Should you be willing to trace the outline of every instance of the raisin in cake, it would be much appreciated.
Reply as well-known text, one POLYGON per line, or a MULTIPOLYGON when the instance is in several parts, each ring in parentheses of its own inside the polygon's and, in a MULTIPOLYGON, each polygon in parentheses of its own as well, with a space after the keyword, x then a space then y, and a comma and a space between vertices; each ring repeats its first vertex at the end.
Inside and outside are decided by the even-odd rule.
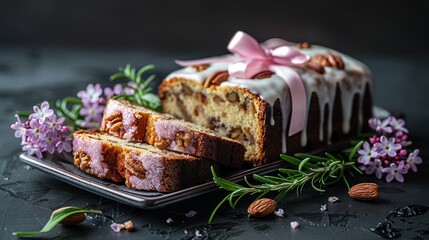
POLYGON ((106 133, 84 131, 80 130, 73 134, 74 158, 74 164, 82 170, 103 179, 109 179, 117 182, 121 182, 125 181, 126 186, 140 190, 167 192, 175 191, 184 188, 207 182, 211 179, 210 166, 217 168, 216 164, 210 160, 158 149, 150 145, 142 143, 133 143, 116 137, 106 133))
POLYGON ((364 64, 348 56, 331 49, 306 43, 289 45, 293 49, 305 54, 311 59, 300 66, 291 67, 300 77, 304 85, 307 101, 306 116, 303 130, 289 137, 288 133, 291 113, 291 96, 289 88, 284 79, 270 71, 264 71, 247 79, 237 78, 230 75, 228 71, 230 62, 220 60, 212 63, 189 66, 174 72, 167 76, 159 88, 159 95, 161 99, 164 112, 211 129, 223 135, 238 140, 246 146, 245 160, 255 166, 264 164, 279 159, 279 154, 283 152, 293 152, 319 148, 356 134, 362 129, 363 123, 367 122, 372 113, 372 107, 371 92, 372 84, 370 71, 364 64))
POLYGON ((118 137, 133 141, 145 142, 155 146, 160 149, 170 150, 195 156, 207 158, 229 167, 238 168, 242 165, 244 156, 245 148, 242 144, 235 140, 227 138, 209 129, 182 120, 176 119, 173 116, 156 112, 139 105, 127 101, 110 99, 106 106, 101 126, 101 131, 107 132, 118 137))

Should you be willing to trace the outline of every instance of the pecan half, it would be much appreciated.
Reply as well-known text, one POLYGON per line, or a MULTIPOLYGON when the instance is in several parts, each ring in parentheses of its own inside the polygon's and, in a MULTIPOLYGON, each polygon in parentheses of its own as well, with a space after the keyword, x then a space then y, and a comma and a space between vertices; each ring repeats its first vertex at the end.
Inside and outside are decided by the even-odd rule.
POLYGON ((186 132, 180 131, 176 133, 176 143, 179 148, 185 147, 189 147, 193 138, 193 134, 189 132, 186 132))
POLYGON ((204 81, 203 86, 207 88, 211 86, 212 85, 219 85, 223 82, 227 80, 229 76, 228 71, 220 71, 222 72, 217 72, 213 74, 204 81))
POLYGON ((252 77, 252 79, 259 79, 270 78, 274 73, 270 71, 263 71, 259 73, 252 77))
POLYGON ((123 126, 122 119, 122 113, 120 112, 114 112, 106 117, 105 122, 106 122, 104 127, 105 127, 104 131, 116 135, 118 135, 123 126))
POLYGON ((302 42, 297 44, 297 48, 302 49, 307 49, 311 47, 311 44, 307 42, 302 42))
POLYGON ((125 169, 133 175, 141 179, 144 179, 145 177, 146 170, 143 166, 141 162, 141 161, 138 160, 133 158, 126 158, 125 163, 125 169))
POLYGON ((90 164, 91 160, 89 156, 84 152, 80 150, 78 150, 75 154, 74 159, 75 157, 74 164, 74 165, 78 167, 82 170, 86 172, 90 171, 90 164))
POLYGON ((345 66, 343 61, 341 57, 340 56, 329 53, 324 53, 326 54, 322 54, 314 55, 310 60, 310 62, 316 62, 320 64, 325 67, 334 67, 340 69, 344 69, 345 66))
POLYGON ((201 64, 199 65, 192 65, 191 67, 197 71, 198 72, 200 72, 205 70, 211 65, 207 64, 201 64))
POLYGON ((309 60, 311 61, 307 61, 305 64, 306 67, 315 71, 321 74, 324 74, 325 73, 325 69, 324 68, 320 63, 313 61, 309 60))
POLYGON ((171 139, 167 139, 159 136, 156 136, 154 144, 154 146, 162 150, 166 149, 171 143, 172 141, 171 139))

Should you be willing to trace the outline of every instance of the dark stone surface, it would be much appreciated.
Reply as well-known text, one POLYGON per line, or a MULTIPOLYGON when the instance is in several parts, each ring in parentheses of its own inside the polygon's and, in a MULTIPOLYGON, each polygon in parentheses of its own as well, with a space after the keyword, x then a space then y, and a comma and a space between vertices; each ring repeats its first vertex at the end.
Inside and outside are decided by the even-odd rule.
MULTIPOLYGON (((322 196, 307 187, 300 197, 291 192, 279 206, 285 210, 285 218, 279 218, 274 216, 263 219, 248 219, 245 211, 251 199, 244 200, 235 211, 226 206, 222 208, 210 227, 206 223, 212 210, 223 197, 226 192, 220 190, 171 206, 155 210, 141 210, 100 197, 57 180, 48 175, 23 164, 18 158, 20 151, 20 141, 14 138, 10 126, 15 120, 13 116, 16 110, 31 110, 33 105, 43 100, 51 100, 75 94, 89 83, 99 82, 106 86, 111 84, 106 78, 120 66, 129 63, 139 66, 150 63, 157 64, 157 73, 160 78, 177 68, 171 60, 193 56, 182 54, 159 55, 152 51, 112 51, 102 50, 92 51, 76 49, 54 48, 32 48, 0 46, 0 233, 0 239, 15 239, 11 232, 24 230, 28 231, 41 229, 54 209, 71 205, 102 210, 104 214, 117 222, 133 220, 138 231, 131 233, 114 233, 108 225, 94 225, 90 222, 74 227, 59 226, 46 236, 53 239, 112 239, 116 238, 137 239, 192 239, 196 230, 200 231, 205 239, 379 239, 378 235, 370 231, 392 211, 400 207, 411 204, 429 205, 428 178, 429 169, 428 162, 429 153, 428 128, 429 116, 426 97, 428 84, 426 74, 429 64, 427 58, 403 57, 392 57, 364 55, 359 58, 372 68, 375 81, 375 103, 391 111, 405 114, 408 121, 407 126, 411 130, 415 148, 420 148, 422 157, 425 161, 416 174, 407 174, 405 183, 386 183, 371 176, 362 176, 352 179, 352 183, 371 181, 379 183, 381 187, 381 199, 371 203, 355 201, 348 198, 345 186, 340 184, 330 188, 322 196), (288 224, 292 221, 299 221, 300 229, 292 230, 288 224), (188 219, 184 214, 191 210, 197 211, 197 216, 188 219), (339 196, 340 202, 328 203, 328 196, 339 196), (327 204, 327 212, 320 212, 321 204, 327 204), (166 218, 171 218, 175 221, 167 225, 166 218)), ((399 218, 396 226, 405 230, 401 231, 404 238, 428 239, 429 213, 411 218, 399 218)))

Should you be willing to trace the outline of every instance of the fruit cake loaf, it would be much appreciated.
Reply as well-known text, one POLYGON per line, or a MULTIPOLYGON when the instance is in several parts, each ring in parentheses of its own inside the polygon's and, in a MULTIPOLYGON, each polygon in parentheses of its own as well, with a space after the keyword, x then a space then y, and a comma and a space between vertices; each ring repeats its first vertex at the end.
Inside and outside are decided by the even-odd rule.
POLYGON ((132 143, 106 133, 84 131, 80 130, 73 134, 74 156, 74 163, 82 170, 98 177, 112 180, 117 182, 121 182, 125 181, 126 186, 140 190, 165 192, 169 192, 207 182, 211 179, 210 166, 217 168, 217 164, 209 160, 188 155, 162 150, 147 144, 141 143, 132 143))
MULTIPOLYGON (((285 81, 285 77, 275 73, 274 67, 247 78, 241 78, 231 75, 231 66, 236 63, 231 61, 236 55, 217 57, 199 62, 207 62, 194 65, 189 64, 184 68, 176 71, 167 76, 159 88, 159 95, 161 99, 164 112, 211 129, 223 135, 238 140, 246 146, 245 161, 255 166, 264 164, 279 159, 279 153, 286 152, 290 153, 322 147, 339 140, 357 134, 372 114, 372 107, 371 92, 372 84, 370 71, 364 64, 350 57, 331 49, 306 43, 302 44, 284 43, 288 49, 308 56, 308 60, 298 65, 289 66, 299 77, 303 84, 306 102, 305 119, 302 120, 303 128, 295 134, 289 135, 291 114, 301 109, 292 109, 292 101, 290 87, 285 81)), ((272 53, 272 49, 264 48, 265 52, 272 53)), ((236 40, 231 40, 230 44, 236 44, 236 40)), ((262 45, 269 45, 268 41, 262 45)))
POLYGON ((106 106, 101 126, 101 131, 107 132, 113 135, 132 141, 143 141, 161 149, 165 149, 192 155, 194 156, 207 158, 229 167, 238 168, 242 166, 245 149, 243 145, 237 141, 225 137, 209 129, 174 118, 173 116, 156 112, 139 105, 127 101, 110 99, 106 106))

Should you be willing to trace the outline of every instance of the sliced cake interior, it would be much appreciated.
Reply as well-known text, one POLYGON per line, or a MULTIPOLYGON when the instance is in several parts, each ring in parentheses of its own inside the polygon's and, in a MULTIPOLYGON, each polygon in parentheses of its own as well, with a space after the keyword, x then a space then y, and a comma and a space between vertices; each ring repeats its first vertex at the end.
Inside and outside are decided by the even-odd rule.
POLYGON ((129 187, 141 190, 165 192, 169 192, 174 191, 209 181, 211 179, 210 166, 217 166, 217 164, 209 160, 188 155, 162 150, 147 144, 142 143, 130 142, 108 134, 104 133, 84 131, 79 131, 74 133, 74 142, 75 164, 83 170, 98 177, 112 179, 107 177, 114 174, 121 176, 125 180, 125 184, 129 187), (78 159, 82 152, 87 156, 87 164, 82 167, 82 161, 78 159))

